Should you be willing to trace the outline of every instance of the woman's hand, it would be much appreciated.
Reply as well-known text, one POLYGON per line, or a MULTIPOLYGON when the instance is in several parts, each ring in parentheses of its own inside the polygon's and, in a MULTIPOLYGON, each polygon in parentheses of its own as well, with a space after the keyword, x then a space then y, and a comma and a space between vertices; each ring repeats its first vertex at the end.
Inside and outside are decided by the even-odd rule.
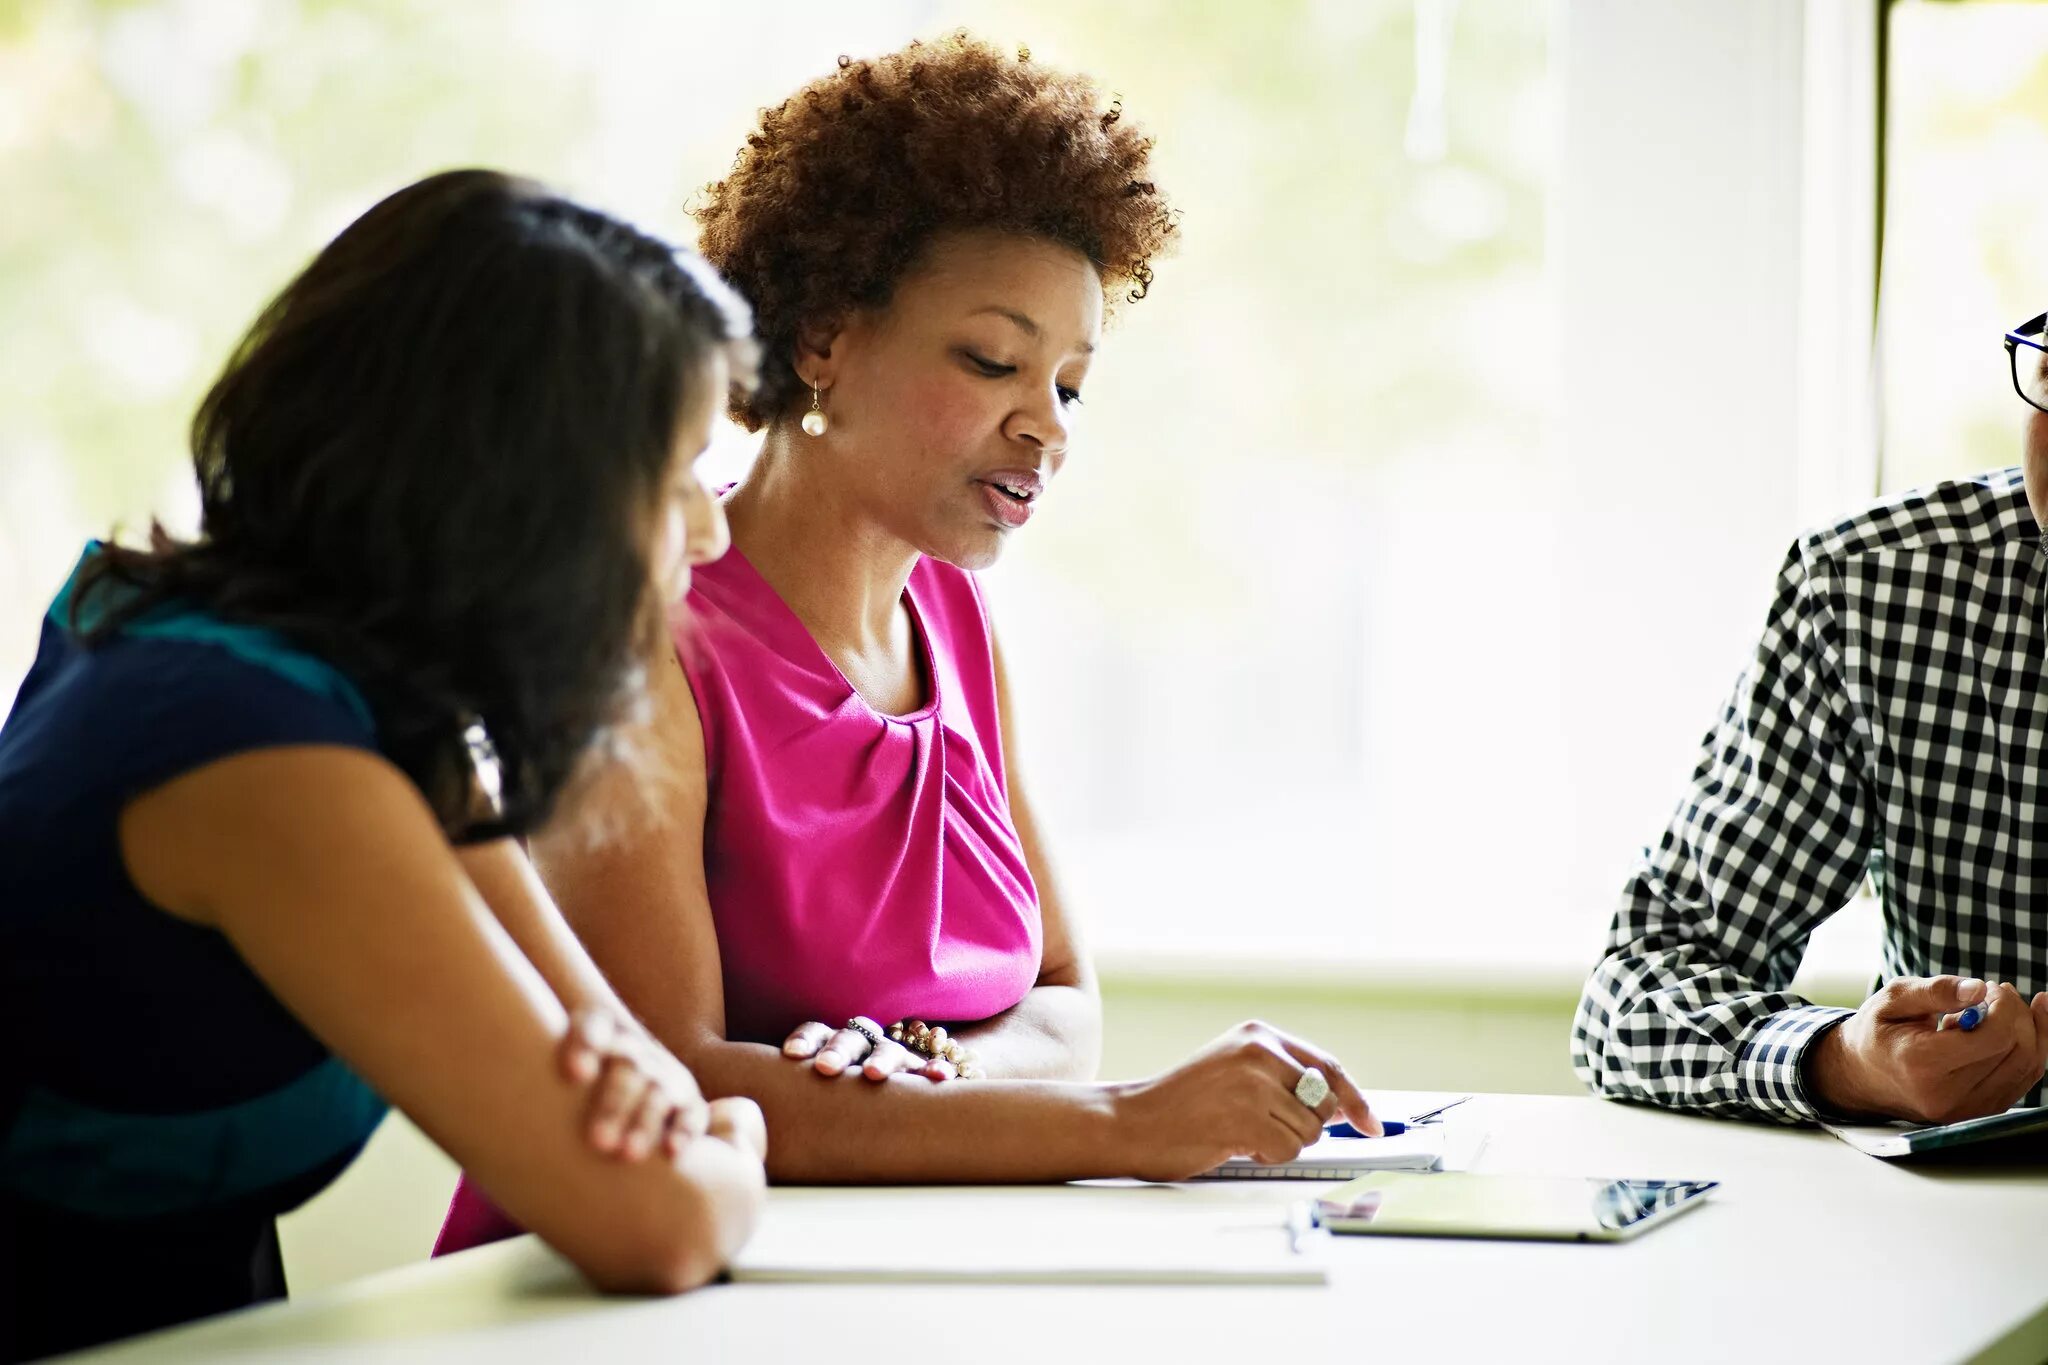
POLYGON ((705 1135, 722 1141, 752 1155, 757 1162, 765 1162, 768 1140, 764 1116, 755 1101, 742 1095, 711 1101, 708 1107, 708 1122, 705 1135))
MULTIPOLYGON (((592 1090, 586 1117, 586 1138, 596 1151, 635 1162, 658 1150, 673 1158, 689 1139, 706 1134, 714 1115, 685 1066, 635 1025, 608 1009, 591 1007, 576 1014, 557 1052, 565 1078, 592 1090)), ((755 1108, 752 1121, 758 1128, 761 1116, 755 1108)))
POLYGON ((936 1083, 955 1078, 957 1072, 953 1064, 940 1057, 928 1059, 885 1037, 878 1047, 859 1031, 849 1028, 835 1030, 825 1023, 813 1021, 799 1026, 786 1039, 782 1049, 784 1056, 804 1062, 821 1075, 835 1078, 853 1069, 868 1080, 881 1082, 896 1074, 917 1075, 936 1083))
POLYGON ((1227 1032, 1187 1061, 1155 1078, 1117 1090, 1117 1114, 1133 1176, 1154 1180, 1188 1179, 1237 1156, 1250 1156, 1264 1164, 1285 1164, 1321 1137, 1324 1123, 1340 1115, 1366 1133, 1377 1136, 1382 1129, 1363 1097, 1335 1058, 1311 1045, 1259 1022, 1247 1022, 1227 1032), (1309 1067, 1320 1071, 1328 1084, 1328 1094, 1313 1109, 1296 1097, 1296 1087, 1309 1067))

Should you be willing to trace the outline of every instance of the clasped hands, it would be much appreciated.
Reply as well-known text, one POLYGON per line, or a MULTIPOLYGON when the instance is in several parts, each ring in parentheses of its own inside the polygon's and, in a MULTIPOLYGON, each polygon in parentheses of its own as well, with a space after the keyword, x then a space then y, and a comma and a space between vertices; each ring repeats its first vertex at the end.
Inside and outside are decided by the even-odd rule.
POLYGON ((707 1102, 686 1066, 635 1023, 608 1008, 594 1007, 577 1012, 558 1047, 556 1056, 564 1078, 590 1092, 584 1121, 586 1139, 595 1151, 626 1161, 638 1161, 658 1152, 672 1161, 691 1140, 707 1137, 722 1140, 765 1160, 767 1137, 762 1113, 752 1099, 732 1097, 707 1102))

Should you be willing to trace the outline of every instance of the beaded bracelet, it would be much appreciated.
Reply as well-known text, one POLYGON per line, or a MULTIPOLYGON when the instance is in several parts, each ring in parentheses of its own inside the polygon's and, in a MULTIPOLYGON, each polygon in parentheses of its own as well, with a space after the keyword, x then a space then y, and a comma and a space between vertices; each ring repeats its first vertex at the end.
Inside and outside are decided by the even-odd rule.
POLYGON ((890 1026, 888 1033, 891 1040, 922 1057, 935 1060, 943 1059, 953 1065, 959 1079, 979 1079, 982 1074, 971 1051, 949 1037, 943 1026, 929 1027, 920 1020, 902 1020, 890 1026))

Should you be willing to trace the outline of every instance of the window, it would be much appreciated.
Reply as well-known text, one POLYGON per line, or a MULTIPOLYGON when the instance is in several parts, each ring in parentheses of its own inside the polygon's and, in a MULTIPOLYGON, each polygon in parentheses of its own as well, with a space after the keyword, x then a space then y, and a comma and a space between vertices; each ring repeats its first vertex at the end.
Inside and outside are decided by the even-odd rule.
POLYGON ((2018 464, 2025 408, 2016 396, 1998 342, 2002 331, 2048 308, 2048 265, 2043 224, 2048 215, 2048 6, 2016 3, 1934 3, 1900 0, 1889 11, 1884 269, 1881 308, 1884 489, 1891 491, 2018 464))
MULTIPOLYGON (((1447 857, 1472 774, 1556 685, 1542 567, 1500 581, 1500 553, 1526 544, 1550 475, 1541 459, 1552 346, 1545 276, 1550 93, 1548 11, 1520 0, 1313 0, 1277 6, 917 3, 696 7, 523 0, 486 24, 464 8, 385 4, 163 3, 34 7, 0 38, 0 174, 11 189, 0 241, 0 308, 20 325, 0 337, 0 682, 9 692, 32 656, 36 615, 89 534, 194 522, 183 426, 239 329, 312 250, 375 198, 429 169, 477 163, 527 170, 684 238, 688 194, 723 171, 754 113, 833 61, 960 25, 1098 75, 1158 137, 1158 174, 1184 215, 1185 246, 1143 303, 1122 310, 1088 390, 1083 445, 1029 536, 990 581, 1031 734, 1029 774, 1104 949, 1385 948, 1372 906, 1419 893, 1447 857)), ((749 442, 732 432, 718 448, 723 469, 743 467, 749 442)))
MULTIPOLYGON (((722 173, 755 115, 844 52, 873 52, 960 25, 1098 75, 1158 137, 1158 177, 1181 209, 1186 240, 1145 301, 1120 311, 1089 384, 1080 446, 1043 512, 988 582, 1020 700, 1027 775, 1064 874, 1106 961, 1271 958, 1584 970, 1634 850, 1655 836, 1760 621, 1775 563, 1799 528, 1869 493, 1867 462, 1807 458, 1829 410, 1800 396, 1855 388, 1842 364, 1869 289, 1840 243, 1871 240, 1873 197, 1839 169, 1843 147, 1875 153, 1857 108, 1858 44, 1812 16, 1860 9, 1745 0, 1697 6, 1533 5, 1524 0, 1290 0, 1286 3, 902 0, 705 7, 642 1, 509 0, 487 24, 464 6, 149 1, 30 6, 0 31, 0 314, 34 324, 0 330, 0 698, 28 666, 39 612, 89 534, 194 520, 183 428, 238 331, 309 253, 376 198, 421 173, 465 163, 523 169, 685 240, 689 195, 722 173)), ((2012 22, 2037 35, 2047 11, 1900 4, 1895 11, 1890 339, 1910 331, 1908 260, 1954 256, 1900 245, 1915 207, 1981 189, 1997 267, 2021 273, 2028 176, 1987 172, 1913 191, 1912 62, 1936 62, 1962 114, 1926 121, 1930 137, 1999 129, 1988 167, 2023 164, 2041 135, 2024 35, 1995 35, 1993 59, 1963 58, 1903 27, 2012 22)), ((1959 343, 1932 342, 1922 397, 2003 403, 1995 331, 2041 307, 2024 285, 1979 310, 1959 343)), ((742 470, 752 442, 734 430, 717 441, 713 471, 742 470)), ((1894 405, 1891 450, 1918 442, 1894 405)), ((1925 418, 1925 431, 1970 430, 1969 419, 1925 418)))
MULTIPOLYGON (((1554 580, 1546 563, 1501 569, 1542 545, 1551 471, 1544 442, 1554 340, 1546 281, 1546 200, 1552 136, 1548 17, 1544 7, 1506 3, 1208 5, 1192 23, 1112 6, 1077 7, 1033 25, 1041 47, 1108 74, 1159 137, 1159 177, 1182 209, 1185 244, 1150 296, 1113 325, 1089 387, 1081 447, 1028 537, 989 579, 1019 693, 1032 791, 1057 835, 1056 851, 1108 959, 1268 955, 1350 960, 1455 957, 1464 901, 1443 894, 1489 774, 1556 729, 1554 580), (1434 900, 1442 917, 1405 912, 1434 900)), ((1546 828, 1503 828, 1488 855, 1539 865, 1546 828)))

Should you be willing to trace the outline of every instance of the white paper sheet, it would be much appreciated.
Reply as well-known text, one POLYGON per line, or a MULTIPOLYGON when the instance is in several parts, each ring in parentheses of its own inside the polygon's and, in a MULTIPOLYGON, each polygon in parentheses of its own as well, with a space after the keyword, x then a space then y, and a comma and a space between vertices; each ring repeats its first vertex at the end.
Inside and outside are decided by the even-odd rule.
POLYGON ((1118 1199, 1062 1199, 1060 1187, 954 1192, 942 1206, 914 1189, 881 1190, 850 1208, 839 1203, 796 1219, 767 1218, 732 1263, 729 1277, 736 1282, 1115 1284, 1324 1284, 1328 1274, 1314 1247, 1294 1251, 1280 1209, 1260 1204, 1226 1208, 1156 1185, 1131 1189, 1118 1199), (926 1213, 927 1207, 944 1209, 943 1219, 926 1213))

